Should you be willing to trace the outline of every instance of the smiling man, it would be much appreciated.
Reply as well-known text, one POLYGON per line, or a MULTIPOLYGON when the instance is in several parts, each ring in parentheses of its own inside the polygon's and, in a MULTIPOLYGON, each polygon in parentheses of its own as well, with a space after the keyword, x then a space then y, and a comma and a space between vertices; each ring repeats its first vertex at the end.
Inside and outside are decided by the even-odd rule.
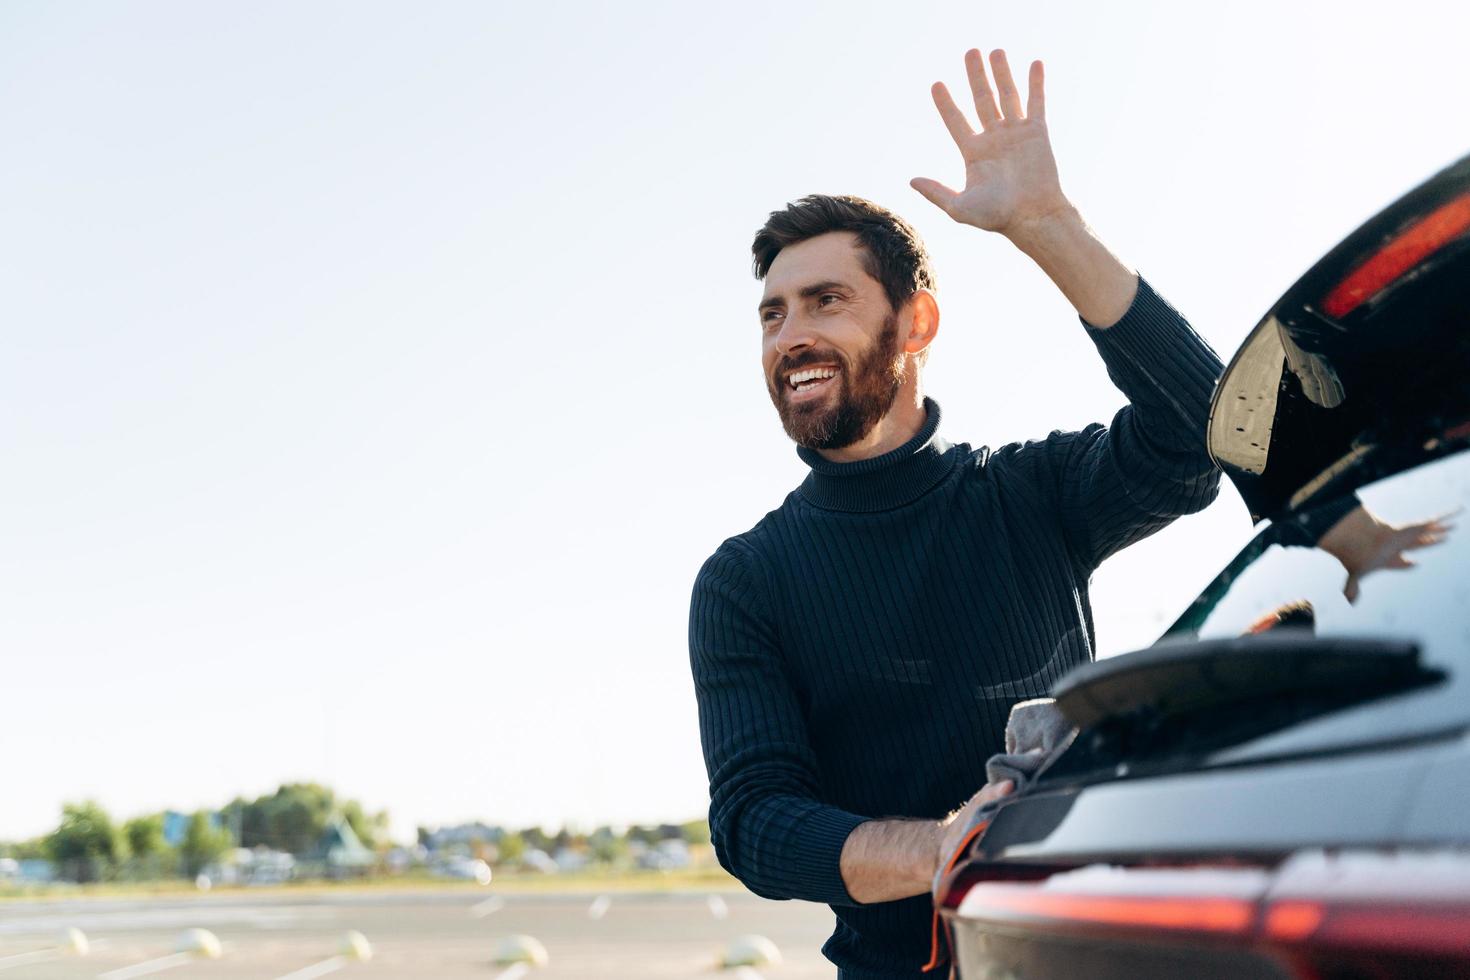
POLYGON ((993 91, 978 50, 965 58, 982 131, 974 132, 942 84, 934 87, 934 100, 966 163, 963 191, 920 178, 912 186, 956 221, 1004 235, 1040 266, 1075 307, 1110 376, 1131 402, 1110 423, 990 450, 941 438, 939 405, 922 393, 921 372, 940 321, 928 256, 912 227, 886 209, 853 197, 810 196, 772 214, 753 243, 755 274, 766 285, 759 306, 763 369, 772 401, 810 472, 801 485, 751 530, 725 541, 699 572, 691 606, 690 647, 710 789, 712 838, 721 863, 760 896, 828 902, 839 920, 824 951, 845 980, 921 977, 930 952, 931 882, 958 842, 970 811, 1007 793, 1008 785, 983 786, 986 759, 1000 749, 1012 703, 1044 694, 1063 673, 1093 656, 1088 578, 1105 557, 1213 500, 1219 477, 1204 449, 1208 404, 1221 363, 1184 320, 1096 238, 1061 191, 1045 124, 1042 66, 1033 63, 1025 110, 1002 52, 992 53, 993 91))

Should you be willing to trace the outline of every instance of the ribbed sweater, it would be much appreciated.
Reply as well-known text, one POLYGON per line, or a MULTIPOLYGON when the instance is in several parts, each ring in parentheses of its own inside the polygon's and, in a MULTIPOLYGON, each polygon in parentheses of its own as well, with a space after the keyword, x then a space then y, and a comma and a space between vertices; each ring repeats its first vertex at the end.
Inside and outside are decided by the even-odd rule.
POLYGON ((1098 424, 992 450, 947 442, 939 436, 940 406, 926 399, 926 424, 910 443, 879 457, 841 465, 799 448, 811 471, 802 484, 752 529, 725 541, 699 571, 691 603, 690 649, 711 798, 711 837, 720 863, 759 896, 828 903, 837 915, 836 931, 822 949, 844 980, 917 979, 930 953, 930 896, 862 906, 847 893, 838 866, 844 840, 864 820, 886 817, 942 818, 984 785, 986 758, 1000 750, 1010 705, 1045 693, 1068 669, 1092 659, 1094 639, 1088 591, 1089 576, 1106 557, 1212 501, 1219 479, 1204 447, 1209 402, 1222 364, 1179 314, 1141 280, 1136 298, 1121 321, 1106 330, 1086 326, 1114 383, 1130 399, 1106 427, 1098 424))

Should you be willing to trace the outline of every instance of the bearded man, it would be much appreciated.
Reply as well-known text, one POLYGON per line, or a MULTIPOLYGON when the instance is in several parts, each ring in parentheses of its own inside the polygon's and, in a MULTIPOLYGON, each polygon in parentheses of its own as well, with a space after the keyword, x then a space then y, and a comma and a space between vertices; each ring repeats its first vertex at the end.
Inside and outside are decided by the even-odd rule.
POLYGON ((919 978, 930 953, 931 881, 957 844, 971 811, 1008 792, 1008 785, 982 786, 987 756, 999 750, 1010 705, 1045 693, 1068 669, 1093 658, 1088 579, 1104 558, 1213 500, 1219 478, 1204 448, 1208 404, 1222 364, 1182 318, 1096 238, 1061 191, 1045 123, 1042 65, 1033 63, 1025 111, 1002 51, 992 53, 993 91, 978 50, 965 59, 982 131, 975 133, 943 85, 933 87, 935 103, 966 161, 966 186, 959 192, 922 178, 912 186, 956 221, 1004 235, 1042 268, 1074 306, 1114 382, 1131 401, 1110 423, 992 450, 941 439, 939 405, 922 394, 921 369, 940 322, 928 257, 913 228, 891 212, 855 197, 810 196, 772 214, 754 240, 763 369, 772 400, 810 473, 799 487, 752 529, 725 541, 700 570, 693 592, 689 642, 711 793, 710 832, 720 862, 758 895, 829 903, 837 915, 836 931, 823 950, 845 980, 919 978))

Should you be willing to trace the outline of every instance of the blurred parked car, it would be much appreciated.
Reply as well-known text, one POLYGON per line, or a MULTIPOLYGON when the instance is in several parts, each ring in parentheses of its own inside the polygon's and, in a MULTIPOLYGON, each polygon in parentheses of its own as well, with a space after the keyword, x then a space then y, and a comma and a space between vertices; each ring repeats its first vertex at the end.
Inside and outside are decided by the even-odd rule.
POLYGON ((666 871, 688 867, 691 861, 691 857, 687 843, 680 839, 665 839, 659 841, 637 856, 636 861, 638 867, 644 869, 666 871))
POLYGON ((432 873, 450 878, 475 881, 482 885, 488 885, 492 879, 492 871, 489 865, 483 860, 460 856, 453 856, 435 864, 431 868, 432 873))
POLYGON ((1470 500, 1470 157, 1423 184, 1364 225, 1308 272, 1276 305, 1236 354, 1215 394, 1209 432, 1210 451, 1264 527, 1152 648, 1079 667, 1053 693, 1078 735, 1020 794, 1002 804, 936 893, 961 978, 1111 977, 1352 978, 1470 976, 1470 536, 1453 527, 1470 500))

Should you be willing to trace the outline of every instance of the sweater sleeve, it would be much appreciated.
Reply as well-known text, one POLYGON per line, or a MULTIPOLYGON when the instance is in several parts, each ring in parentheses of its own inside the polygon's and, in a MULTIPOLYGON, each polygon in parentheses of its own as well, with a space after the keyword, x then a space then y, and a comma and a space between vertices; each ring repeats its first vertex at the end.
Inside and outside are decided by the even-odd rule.
POLYGON ((1064 529, 1075 557, 1089 573, 1110 555, 1164 527, 1179 516, 1203 509, 1218 494, 1219 474, 1205 449, 1210 400, 1223 367, 1218 357, 1177 311, 1140 278, 1134 302, 1119 322, 1103 330, 1084 323, 1105 364, 1112 381, 1130 400, 1106 428, 1096 424, 1076 433, 1053 432, 1047 442, 1064 529))
POLYGON ((747 555, 728 541, 704 564, 694 586, 690 619, 690 655, 699 712, 702 747, 710 782, 710 825, 712 842, 721 865, 762 897, 854 905, 840 874, 840 855, 847 836, 864 818, 819 802, 819 778, 800 703, 782 661, 770 618, 747 555))

